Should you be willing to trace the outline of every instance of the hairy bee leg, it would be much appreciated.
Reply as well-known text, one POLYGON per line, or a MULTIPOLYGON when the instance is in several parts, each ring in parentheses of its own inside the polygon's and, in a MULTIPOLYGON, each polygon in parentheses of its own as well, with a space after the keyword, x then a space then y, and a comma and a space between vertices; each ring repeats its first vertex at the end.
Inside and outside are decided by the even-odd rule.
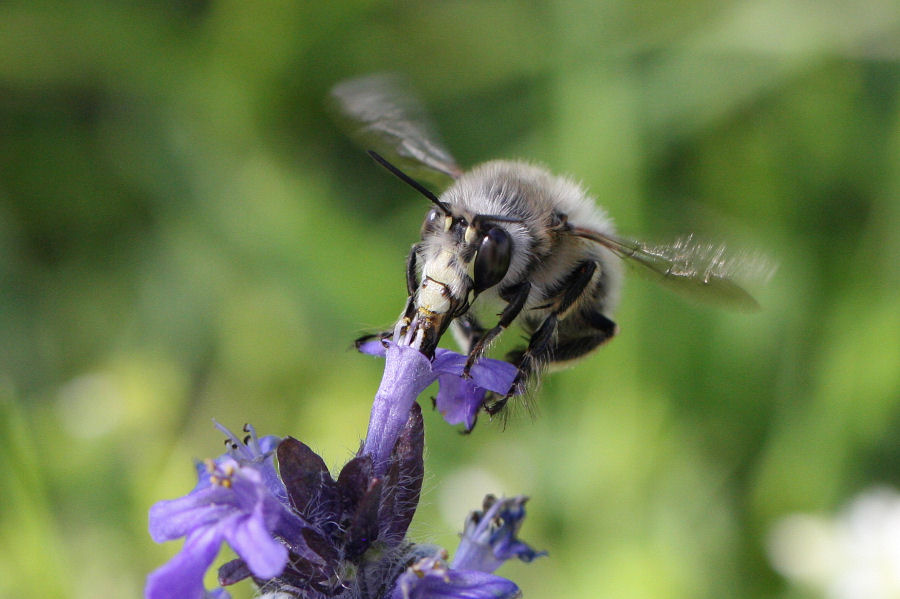
POLYGON ((539 370, 542 365, 549 361, 554 347, 554 341, 558 328, 558 318, 555 313, 551 313, 531 337, 527 348, 519 357, 516 363, 518 371, 509 391, 503 401, 514 395, 523 393, 529 377, 535 372, 539 370))
POLYGON ((594 277, 598 267, 597 263, 593 261, 585 261, 578 264, 566 279, 564 286, 564 292, 558 304, 553 313, 562 319, 565 315, 578 299, 584 295, 594 277))
POLYGON ((500 315, 500 319, 497 325, 483 334, 470 349, 463 373, 463 377, 468 377, 470 369, 481 356, 491 341, 509 326, 521 312, 524 307, 531 290, 531 284, 526 281, 508 290, 504 298, 509 302, 500 315))
POLYGON ((485 329, 471 313, 467 313, 462 316, 454 320, 451 324, 451 329, 455 339, 464 354, 468 354, 472 348, 485 333, 485 329))
POLYGON ((618 327, 614 322, 596 310, 591 310, 578 315, 579 320, 588 326, 591 333, 568 339, 562 342, 558 340, 551 357, 551 362, 564 362, 580 358, 591 352, 599 346, 608 341, 618 333, 618 327))
POLYGON ((413 245, 407 258, 406 269, 406 282, 409 296, 411 296, 415 293, 419 286, 419 282, 417 276, 417 271, 416 267, 417 263, 417 253, 420 247, 419 242, 413 245))
POLYGON ((354 342, 354 346, 358 349, 365 343, 372 340, 377 339, 383 340, 392 336, 392 331, 381 331, 383 332, 368 334, 364 335, 358 338, 354 342))
POLYGON ((518 372, 508 393, 497 409, 502 409, 502 403, 512 395, 524 392, 528 378, 543 365, 555 359, 556 339, 560 318, 564 318, 566 314, 587 291, 591 285, 599 265, 594 261, 583 261, 576 266, 566 278, 562 286, 562 294, 553 311, 549 314, 530 338, 528 347, 521 354, 516 362, 518 372))

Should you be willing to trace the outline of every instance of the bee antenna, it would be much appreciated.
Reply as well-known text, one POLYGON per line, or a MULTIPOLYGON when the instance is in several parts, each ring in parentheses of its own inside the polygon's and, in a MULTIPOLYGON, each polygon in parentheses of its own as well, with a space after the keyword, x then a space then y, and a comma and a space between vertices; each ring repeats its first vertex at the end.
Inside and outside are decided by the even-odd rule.
POLYGON ((494 215, 478 214, 473 219, 473 224, 479 225, 483 223, 499 222, 504 223, 515 223, 520 224, 524 222, 521 218, 498 215, 494 215))
POLYGON ((449 207, 443 202, 441 202, 435 194, 392 164, 379 154, 372 150, 368 150, 368 154, 378 163, 404 182, 416 190, 428 199, 434 204, 447 216, 452 216, 449 207))

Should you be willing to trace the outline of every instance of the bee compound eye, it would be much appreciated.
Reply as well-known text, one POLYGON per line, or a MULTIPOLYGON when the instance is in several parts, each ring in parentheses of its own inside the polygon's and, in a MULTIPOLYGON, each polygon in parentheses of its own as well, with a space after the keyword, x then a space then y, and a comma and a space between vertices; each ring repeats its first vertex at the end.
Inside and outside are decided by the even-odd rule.
POLYGON ((441 211, 436 208, 432 208, 427 214, 421 228, 421 235, 423 238, 426 233, 437 229, 440 222, 442 222, 443 214, 441 211))
POLYGON ((512 244, 508 233, 500 227, 493 227, 487 231, 482 239, 475 258, 474 273, 475 292, 478 293, 499 283, 507 273, 511 259, 512 244))

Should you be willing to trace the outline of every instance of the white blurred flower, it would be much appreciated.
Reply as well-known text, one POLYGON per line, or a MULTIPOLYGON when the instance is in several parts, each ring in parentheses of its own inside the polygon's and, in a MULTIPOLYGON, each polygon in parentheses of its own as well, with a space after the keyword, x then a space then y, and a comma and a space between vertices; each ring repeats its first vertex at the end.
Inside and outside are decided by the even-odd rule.
POLYGON ((880 487, 863 492, 835 517, 825 517, 801 514, 788 516, 776 524, 768 540, 769 557, 774 568, 791 581, 820 592, 829 599, 900 599, 900 493, 890 488, 880 487))

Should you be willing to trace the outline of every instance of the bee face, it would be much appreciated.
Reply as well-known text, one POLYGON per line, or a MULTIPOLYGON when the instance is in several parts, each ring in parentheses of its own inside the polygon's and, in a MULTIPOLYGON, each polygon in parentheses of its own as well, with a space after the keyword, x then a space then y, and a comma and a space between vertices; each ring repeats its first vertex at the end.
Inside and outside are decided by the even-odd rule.
POLYGON ((433 209, 427 214, 421 230, 422 250, 420 254, 426 267, 432 264, 432 270, 449 268, 458 274, 463 270, 457 267, 463 266, 468 278, 463 285, 477 294, 500 283, 508 272, 513 252, 511 236, 502 226, 485 220, 484 215, 443 216, 437 209, 433 209), (434 265, 443 260, 443 265, 434 265))
POLYGON ((507 274, 513 256, 513 247, 510 234, 486 215, 456 212, 452 210, 447 215, 436 207, 427 213, 421 229, 421 241, 413 249, 415 261, 421 265, 421 271, 416 278, 415 291, 411 291, 417 327, 428 332, 412 343, 427 353, 433 352, 431 341, 436 341, 453 319, 464 315, 479 294, 499 284, 507 274))

